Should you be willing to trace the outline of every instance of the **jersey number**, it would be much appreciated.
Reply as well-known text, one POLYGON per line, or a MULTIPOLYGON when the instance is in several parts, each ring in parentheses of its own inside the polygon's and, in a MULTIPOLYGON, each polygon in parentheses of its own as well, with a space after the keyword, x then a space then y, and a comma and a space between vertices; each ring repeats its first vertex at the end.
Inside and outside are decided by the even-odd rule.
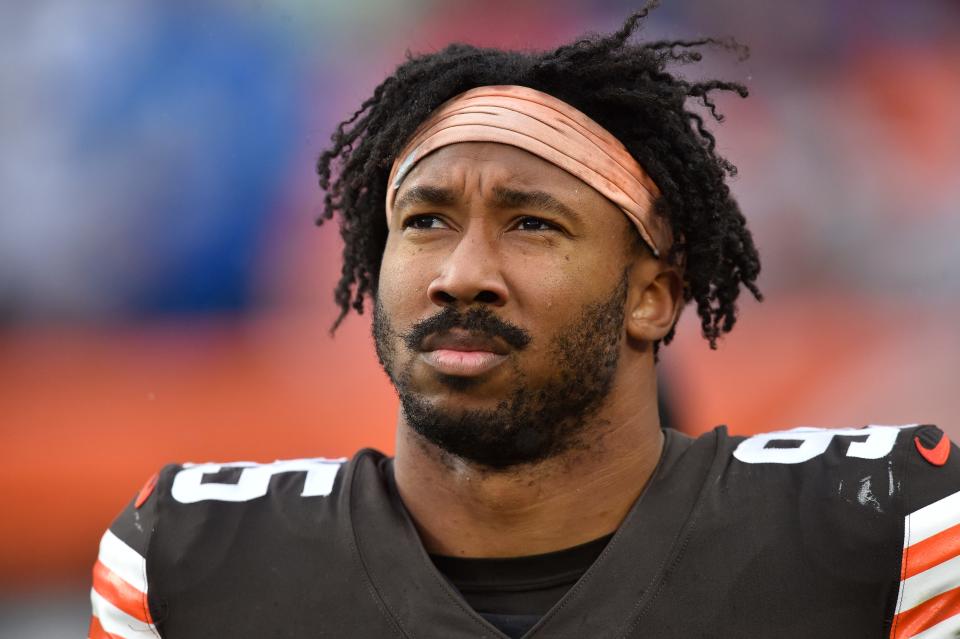
POLYGON ((206 500, 242 502, 265 496, 268 492, 270 479, 275 474, 289 472, 305 472, 304 486, 300 496, 326 496, 331 492, 337 472, 346 459, 335 460, 318 458, 280 461, 268 464, 258 464, 247 462, 189 465, 176 474, 170 491, 174 499, 182 503, 193 503, 206 500), (238 481, 234 483, 204 482, 204 476, 221 471, 226 468, 242 468, 238 481))
POLYGON ((734 452, 734 457, 742 462, 754 464, 763 463, 795 464, 807 461, 826 452, 834 437, 865 437, 865 441, 855 441, 850 443, 846 453, 847 457, 870 459, 880 459, 890 453, 902 426, 869 426, 862 428, 830 429, 803 427, 785 431, 757 435, 749 438, 740 443, 734 452))

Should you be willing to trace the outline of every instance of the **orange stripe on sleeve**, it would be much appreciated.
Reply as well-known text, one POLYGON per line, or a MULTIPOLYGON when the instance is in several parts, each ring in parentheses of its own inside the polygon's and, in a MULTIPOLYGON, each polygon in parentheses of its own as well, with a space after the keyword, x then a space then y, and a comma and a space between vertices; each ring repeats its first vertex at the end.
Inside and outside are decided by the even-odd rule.
POLYGON ((957 524, 907 548, 904 553, 905 567, 902 579, 906 579, 925 571, 947 560, 960 555, 960 524, 957 524))
POLYGON ((148 624, 153 624, 149 610, 146 594, 136 589, 118 576, 98 560, 94 565, 93 574, 93 587, 98 594, 124 612, 135 618, 148 624))
POLYGON ((892 639, 907 639, 955 615, 960 614, 960 586, 931 598, 921 604, 901 613, 896 616, 893 625, 894 631, 892 639))
POLYGON ((100 624, 98 617, 92 615, 90 626, 88 632, 88 639, 117 639, 105 631, 100 624))

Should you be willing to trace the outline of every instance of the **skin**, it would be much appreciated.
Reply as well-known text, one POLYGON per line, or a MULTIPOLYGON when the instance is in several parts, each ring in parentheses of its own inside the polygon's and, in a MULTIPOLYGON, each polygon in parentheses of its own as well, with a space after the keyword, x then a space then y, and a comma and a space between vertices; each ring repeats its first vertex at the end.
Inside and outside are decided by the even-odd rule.
POLYGON ((398 417, 395 474, 399 492, 429 553, 470 557, 507 557, 544 553, 584 543, 614 531, 642 491, 660 457, 662 446, 652 343, 668 333, 682 307, 682 275, 635 244, 632 224, 615 205, 573 175, 523 150, 502 144, 469 142, 447 146, 422 159, 399 186, 377 288, 380 307, 400 334, 449 305, 465 310, 480 304, 534 336, 527 348, 508 354, 509 365, 493 366, 462 387, 443 383, 438 370, 396 337, 393 346, 402 365, 410 367, 412 384, 426 401, 447 412, 492 408, 508 396, 519 375, 533 386, 550 378, 555 369, 548 348, 551 338, 577 319, 586 305, 606 300, 626 271, 627 293, 618 365, 610 393, 585 425, 578 445, 544 461, 495 470, 451 455, 424 439, 406 423, 402 411, 398 417), (519 202, 501 197, 505 190, 546 193, 574 214, 570 217, 541 202, 519 202), (446 196, 443 200, 415 196, 436 193, 441 188, 446 196))

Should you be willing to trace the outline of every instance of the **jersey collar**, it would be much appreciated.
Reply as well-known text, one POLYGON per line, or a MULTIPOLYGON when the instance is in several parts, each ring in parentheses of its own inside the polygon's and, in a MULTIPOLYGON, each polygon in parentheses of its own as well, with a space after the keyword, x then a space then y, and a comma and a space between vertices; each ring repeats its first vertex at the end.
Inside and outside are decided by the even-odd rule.
MULTIPOLYGON (((667 429, 664 451, 650 482, 596 562, 524 638, 553 638, 620 637, 642 627, 643 615, 668 577, 695 525, 706 479, 718 473, 717 430, 695 441, 667 429)), ((469 606, 433 565, 406 510, 380 470, 382 457, 370 453, 359 457, 343 489, 349 501, 349 526, 356 558, 369 581, 369 592, 403 637, 441 636, 451 639, 504 636, 469 606)))

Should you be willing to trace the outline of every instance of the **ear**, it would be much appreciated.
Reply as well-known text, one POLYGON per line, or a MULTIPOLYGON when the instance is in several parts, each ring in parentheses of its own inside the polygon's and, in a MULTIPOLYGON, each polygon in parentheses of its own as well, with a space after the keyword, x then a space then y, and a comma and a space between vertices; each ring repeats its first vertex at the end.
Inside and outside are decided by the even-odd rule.
POLYGON ((630 269, 625 321, 627 334, 630 339, 650 343, 659 340, 667 335, 676 322, 683 304, 683 278, 679 269, 651 256, 643 256, 636 260, 630 269))

